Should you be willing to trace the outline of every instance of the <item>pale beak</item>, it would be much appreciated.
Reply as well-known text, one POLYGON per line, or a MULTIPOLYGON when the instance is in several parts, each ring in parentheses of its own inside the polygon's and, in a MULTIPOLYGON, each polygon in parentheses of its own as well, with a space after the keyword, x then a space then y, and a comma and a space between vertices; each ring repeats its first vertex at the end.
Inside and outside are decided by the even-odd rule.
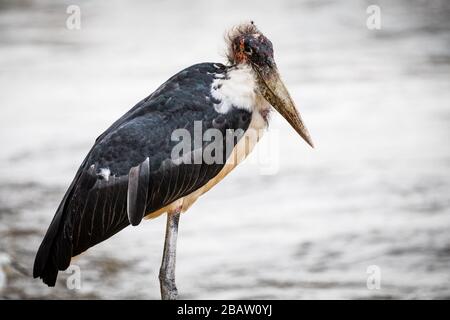
POLYGON ((299 113, 289 93, 281 79, 275 64, 273 62, 273 66, 262 69, 255 68, 258 75, 258 79, 260 83, 260 90, 265 99, 282 115, 297 132, 310 146, 314 148, 314 145, 307 129, 303 122, 299 113))

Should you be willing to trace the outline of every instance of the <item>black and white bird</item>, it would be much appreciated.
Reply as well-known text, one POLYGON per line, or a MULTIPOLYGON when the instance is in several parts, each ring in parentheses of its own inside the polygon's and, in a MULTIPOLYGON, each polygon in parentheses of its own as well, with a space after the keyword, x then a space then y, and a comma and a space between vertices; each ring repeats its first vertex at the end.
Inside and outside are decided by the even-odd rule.
POLYGON ((178 293, 175 284, 175 256, 179 217, 201 196, 233 170, 251 151, 268 124, 272 107, 280 113, 309 145, 313 146, 310 136, 288 92, 280 78, 274 58, 272 44, 252 22, 235 26, 227 34, 228 64, 212 63, 202 63, 191 66, 174 75, 149 96, 137 104, 96 139, 95 144, 86 156, 62 200, 35 257, 33 276, 41 278, 48 286, 55 286, 58 271, 67 269, 73 257, 107 239, 129 225, 137 226, 143 218, 153 218, 167 212, 167 226, 163 257, 160 273, 161 294, 163 299, 175 299, 178 293), (195 141, 179 152, 174 152, 180 145, 180 137, 176 133, 180 131, 189 133, 192 139, 200 129, 204 135, 199 144, 195 141), (208 151, 213 161, 203 156, 208 151), (206 132, 212 132, 206 140, 206 132))

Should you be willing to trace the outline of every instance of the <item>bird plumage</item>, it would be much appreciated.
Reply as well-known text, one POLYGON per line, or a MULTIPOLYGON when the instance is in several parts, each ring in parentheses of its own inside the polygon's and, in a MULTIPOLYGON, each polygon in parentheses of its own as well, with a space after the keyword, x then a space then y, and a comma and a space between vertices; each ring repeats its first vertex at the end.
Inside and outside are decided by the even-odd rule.
MULTIPOLYGON (((220 64, 202 63, 190 67, 176 74, 149 96, 140 102, 102 134, 97 140, 80 167, 61 203, 38 251, 34 267, 34 277, 41 277, 46 284, 54 286, 58 271, 68 268, 72 257, 81 253, 96 244, 110 237, 130 224, 137 225, 145 215, 157 212, 178 200, 195 192, 205 186, 219 174, 224 175, 224 164, 233 151, 223 147, 223 161, 219 163, 174 163, 171 153, 177 141, 173 141, 172 134, 176 129, 185 129, 194 136, 195 121, 200 121, 203 132, 209 129, 218 129, 222 134, 224 147, 227 130, 240 130, 245 133, 251 124, 256 121, 249 108, 237 105, 229 105, 226 110, 220 108, 228 97, 212 93, 217 90, 218 79, 229 79, 234 67, 228 67, 220 64)), ((201 146, 203 150, 211 142, 203 141, 201 146)), ((242 135, 232 140, 235 146, 242 135)))

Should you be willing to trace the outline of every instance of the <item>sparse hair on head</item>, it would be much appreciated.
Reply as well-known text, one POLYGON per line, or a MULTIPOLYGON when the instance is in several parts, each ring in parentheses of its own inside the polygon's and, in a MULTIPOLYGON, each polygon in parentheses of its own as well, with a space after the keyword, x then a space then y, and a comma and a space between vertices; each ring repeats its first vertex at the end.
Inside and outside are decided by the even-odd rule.
POLYGON ((249 35, 253 34, 260 33, 259 29, 256 26, 253 21, 248 21, 250 22, 245 22, 235 26, 228 30, 225 34, 225 40, 227 47, 226 57, 231 65, 235 63, 233 48, 233 44, 236 39, 244 35, 249 35))

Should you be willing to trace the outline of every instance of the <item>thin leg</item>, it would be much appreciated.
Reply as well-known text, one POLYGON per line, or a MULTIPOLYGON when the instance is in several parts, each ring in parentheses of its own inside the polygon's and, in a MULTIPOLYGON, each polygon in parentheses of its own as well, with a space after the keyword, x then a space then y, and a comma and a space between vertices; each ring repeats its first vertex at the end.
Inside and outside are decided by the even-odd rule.
POLYGON ((167 214, 167 221, 166 232, 163 256, 162 262, 160 270, 159 276, 161 291, 161 296, 162 300, 177 300, 178 293, 175 282, 176 248, 180 210, 167 214))

